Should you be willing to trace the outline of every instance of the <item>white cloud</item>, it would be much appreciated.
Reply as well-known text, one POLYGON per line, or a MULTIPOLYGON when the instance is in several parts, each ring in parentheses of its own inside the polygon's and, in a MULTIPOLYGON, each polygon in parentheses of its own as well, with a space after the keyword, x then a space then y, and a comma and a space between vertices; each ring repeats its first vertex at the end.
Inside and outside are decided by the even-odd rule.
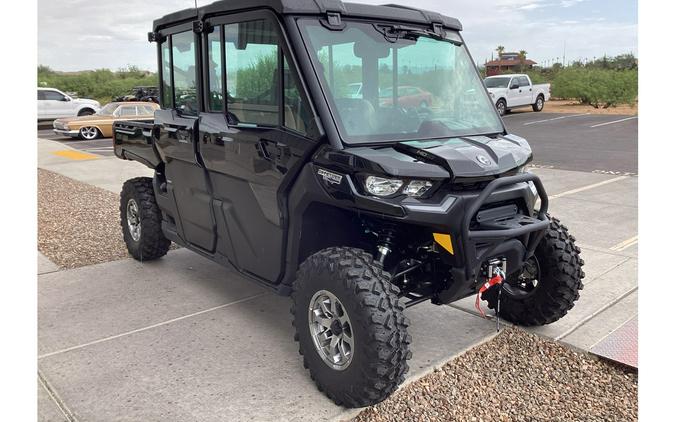
MULTIPOLYGON (((415 0, 415 6, 459 18, 465 29, 463 34, 476 61, 481 62, 491 57, 497 45, 503 45, 510 51, 527 50, 529 57, 538 62, 561 56, 566 43, 566 54, 569 59, 618 54, 630 51, 637 54, 637 24, 619 23, 585 16, 573 17, 566 13, 565 19, 555 20, 555 11, 578 4, 581 0, 478 0, 449 2, 445 0, 415 0), (534 19, 532 10, 545 7, 546 12, 536 13, 547 17, 534 19)), ((38 0, 38 62, 60 70, 73 70, 107 68, 115 69, 130 64, 152 70, 156 68, 155 47, 147 41, 146 35, 151 29, 153 20, 168 13, 194 6, 194 0, 119 0, 115 2, 84 0, 38 0)), ((361 0, 362 3, 381 4, 390 0, 361 0)), ((207 4, 211 0, 199 0, 200 5, 207 4)))

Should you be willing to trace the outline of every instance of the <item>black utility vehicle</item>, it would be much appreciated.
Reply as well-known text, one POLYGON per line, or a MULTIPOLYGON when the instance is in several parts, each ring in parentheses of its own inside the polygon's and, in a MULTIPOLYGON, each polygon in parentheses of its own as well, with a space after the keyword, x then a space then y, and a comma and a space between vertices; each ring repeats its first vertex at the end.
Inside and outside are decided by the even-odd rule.
POLYGON ((134 101, 139 101, 152 102, 159 103, 159 91, 158 87, 148 86, 138 86, 131 89, 128 94, 119 96, 114 100, 115 102, 134 101))
POLYGON ((165 256, 172 241, 215 261, 231 266, 281 294, 292 296, 293 323, 303 360, 319 388, 338 404, 351 407, 371 405, 385 399, 400 384, 408 368, 411 340, 404 308, 429 300, 441 306, 478 293, 484 284, 495 284, 481 295, 494 310, 500 304, 502 317, 520 325, 541 325, 558 320, 575 304, 584 276, 578 248, 562 223, 547 214, 548 198, 539 178, 526 170, 532 151, 526 140, 507 132, 488 95, 462 38, 459 20, 431 12, 396 5, 373 6, 329 0, 223 0, 204 7, 176 12, 156 20, 148 39, 157 44, 161 106, 152 122, 116 122, 114 134, 116 156, 141 162, 155 170, 154 178, 137 178, 125 182, 121 196, 121 221, 128 250, 139 261, 165 256))

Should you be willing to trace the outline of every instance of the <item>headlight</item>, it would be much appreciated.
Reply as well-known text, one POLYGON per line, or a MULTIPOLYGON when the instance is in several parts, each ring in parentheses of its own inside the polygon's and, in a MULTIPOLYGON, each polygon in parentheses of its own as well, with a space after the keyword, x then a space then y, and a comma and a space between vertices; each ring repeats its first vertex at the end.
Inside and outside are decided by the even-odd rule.
POLYGON ((418 180, 411 180, 406 186, 403 191, 403 193, 412 197, 420 197, 432 187, 432 183, 430 181, 418 180))
POLYGON ((367 176, 365 183, 366 190, 371 194, 377 196, 387 196, 392 195, 398 191, 401 187, 403 185, 403 181, 398 179, 392 179, 374 176, 367 176))
POLYGON ((365 180, 365 187, 368 193, 376 196, 385 197, 393 195, 400 191, 404 194, 413 197, 420 197, 430 189, 433 185, 432 181, 420 180, 412 180, 405 182, 400 179, 394 179, 376 176, 368 176, 365 180))

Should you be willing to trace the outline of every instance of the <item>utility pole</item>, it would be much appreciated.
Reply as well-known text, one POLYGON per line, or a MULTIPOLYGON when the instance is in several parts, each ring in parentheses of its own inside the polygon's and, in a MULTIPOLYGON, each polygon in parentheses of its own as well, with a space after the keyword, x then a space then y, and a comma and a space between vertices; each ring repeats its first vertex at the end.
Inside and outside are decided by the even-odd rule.
POLYGON ((563 52, 563 61, 562 66, 564 69, 565 65, 566 48, 566 40, 564 41, 563 52))

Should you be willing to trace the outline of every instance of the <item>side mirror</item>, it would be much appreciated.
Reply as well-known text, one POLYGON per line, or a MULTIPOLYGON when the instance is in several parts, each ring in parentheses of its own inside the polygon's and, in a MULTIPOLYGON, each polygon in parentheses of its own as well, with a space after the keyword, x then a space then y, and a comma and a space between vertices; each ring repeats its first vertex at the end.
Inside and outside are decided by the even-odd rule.
POLYGON ((519 89, 520 87, 518 83, 513 83, 510 88, 511 89, 519 89))
POLYGON ((62 100, 63 101, 67 102, 71 101, 71 98, 67 96, 64 96, 62 100))

